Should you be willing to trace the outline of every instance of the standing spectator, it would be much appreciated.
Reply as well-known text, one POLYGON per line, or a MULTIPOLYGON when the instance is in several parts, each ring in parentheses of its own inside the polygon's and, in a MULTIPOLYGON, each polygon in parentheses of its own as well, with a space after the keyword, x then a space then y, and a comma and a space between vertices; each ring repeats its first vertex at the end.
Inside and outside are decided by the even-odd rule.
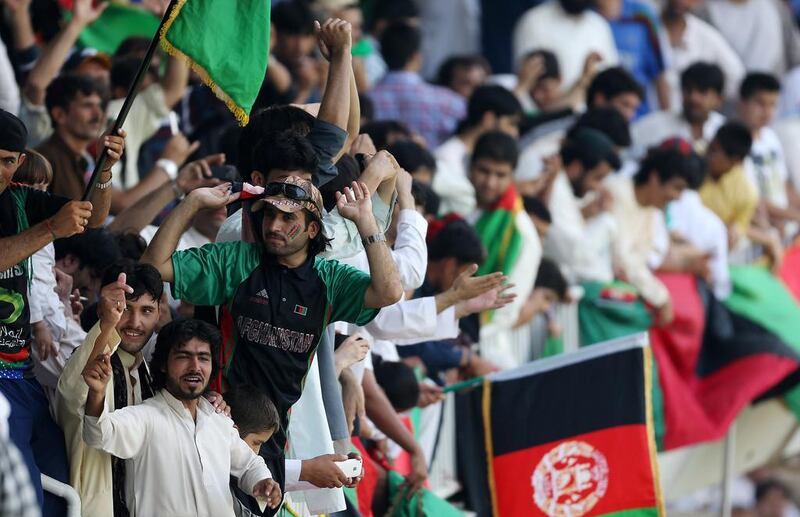
MULTIPOLYGON (((99 227, 107 216, 110 199, 109 190, 95 189, 92 196, 92 203, 72 201, 12 183, 13 175, 25 159, 24 153, 27 137, 27 130, 20 120, 10 113, 0 110, 0 247, 5 251, 0 257, 0 286, 15 303, 7 304, 0 325, 0 391, 12 406, 9 424, 11 439, 22 454, 41 505, 44 499, 41 484, 40 471, 64 483, 67 479, 66 464, 62 433, 51 419, 47 400, 41 386, 33 377, 30 349, 31 341, 30 310, 28 303, 28 280, 31 274, 29 257, 53 240, 83 232, 88 227, 99 227)), ((107 137, 111 165, 119 159, 123 151, 124 143, 121 137, 107 137)), ((44 515, 57 515, 62 502, 49 496, 44 515)), ((104 173, 107 182, 111 178, 104 173)))
MULTIPOLYGON (((187 514, 207 517, 233 516, 233 503, 229 485, 230 475, 239 478, 239 487, 249 495, 265 498, 269 508, 276 508, 281 499, 281 491, 261 457, 255 454, 239 436, 230 419, 220 414, 201 396, 218 368, 217 359, 221 343, 219 332, 209 324, 195 320, 184 320, 167 324, 159 334, 152 362, 154 395, 142 404, 111 410, 107 401, 107 386, 113 375, 110 354, 103 352, 106 343, 98 341, 82 374, 88 390, 83 419, 83 437, 88 445, 128 461, 128 470, 134 482, 127 485, 126 501, 132 515, 174 515, 187 514)), ((115 305, 113 312, 120 318, 124 308, 115 305)))
POLYGON ((649 114, 633 124, 631 133, 633 138, 634 152, 641 155, 650 147, 657 145, 670 137, 679 137, 687 139, 699 154, 703 155, 711 139, 726 119, 717 111, 721 105, 724 88, 724 77, 721 69, 715 64, 699 62, 688 67, 681 75, 681 87, 683 99, 681 112, 660 111, 649 114))
POLYGON ((418 28, 403 23, 395 23, 386 29, 381 38, 381 51, 389 69, 385 77, 375 86, 370 95, 374 103, 376 120, 397 120, 406 124, 411 130, 420 134, 431 148, 437 146, 455 130, 457 122, 464 116, 466 101, 456 93, 446 88, 427 84, 419 74, 423 61, 421 50, 421 36, 418 28))
POLYGON ((743 123, 750 129, 753 139, 752 147, 748 158, 745 162, 745 171, 748 177, 757 187, 772 224, 781 229, 784 238, 792 238, 800 226, 800 207, 793 206, 793 188, 791 184, 782 146, 775 131, 769 126, 772 122, 776 111, 780 90, 780 83, 774 76, 764 73, 750 73, 745 78, 740 87, 739 115, 743 123))
POLYGON ((532 50, 539 49, 549 50, 555 54, 560 65, 564 90, 569 90, 581 78, 586 60, 592 53, 598 54, 604 66, 613 66, 619 64, 619 56, 609 24, 598 14, 590 10, 591 2, 587 0, 548 0, 542 4, 533 8, 524 14, 515 27, 513 38, 513 52, 515 61, 518 65, 522 57, 532 50))
POLYGON ((452 212, 465 216, 471 213, 475 206, 475 190, 468 177, 468 169, 469 157, 478 139, 488 131, 502 131, 516 138, 522 110, 520 103, 513 94, 500 86, 483 86, 475 90, 468 103, 466 118, 460 123, 457 134, 451 137, 436 149, 435 154, 438 161, 438 169, 431 185, 440 198, 440 213, 446 214, 452 212))
POLYGON ((779 0, 710 0, 702 4, 699 14, 717 28, 740 57, 747 71, 763 71, 780 77, 788 70, 800 63, 800 34, 787 4, 779 0))
POLYGON ((715 27, 691 13, 692 7, 699 2, 695 0, 668 0, 663 9, 661 19, 665 27, 670 47, 669 66, 667 78, 671 95, 670 107, 676 107, 681 105, 680 75, 692 64, 698 62, 714 63, 723 71, 725 88, 724 95, 726 100, 733 101, 738 98, 738 87, 745 74, 745 69, 741 59, 726 40, 715 27))
MULTIPOLYGON (((230 192, 230 185, 194 190, 172 213, 161 227, 143 256, 143 262, 154 264, 167 282, 174 282, 173 295, 181 300, 198 305, 225 305, 221 318, 226 322, 225 351, 232 354, 222 375, 228 385, 250 383, 260 387, 277 404, 282 428, 262 450, 276 479, 283 483, 283 458, 289 409, 300 397, 303 382, 327 321, 347 321, 363 326, 374 318, 378 308, 395 303, 403 295, 398 273, 373 215, 369 193, 365 185, 355 183, 336 199, 340 216, 355 222, 362 239, 367 239, 366 249, 371 276, 334 261, 315 257, 327 247, 328 238, 321 231, 322 198, 310 181, 290 176, 266 185, 265 197, 253 205, 253 212, 262 219, 261 244, 241 242, 207 245, 202 248, 174 252, 182 231, 199 209, 222 207, 238 198, 230 192), (263 346, 269 342, 276 346, 263 346)), ((306 167, 302 174, 311 174, 313 167, 306 167)))
POLYGON ((516 286, 517 299, 503 308, 483 315, 483 324, 480 330, 480 349, 483 357, 503 368, 518 366, 513 350, 514 342, 513 328, 518 320, 522 304, 527 300, 534 283, 541 255, 541 245, 536 229, 524 209, 522 200, 514 186, 513 175, 518 159, 517 143, 513 137, 501 131, 492 131, 482 135, 477 141, 471 157, 469 178, 475 189, 476 197, 476 210, 467 218, 476 230, 487 252, 487 258, 479 270, 480 274, 499 271, 508 277, 510 283, 516 286))
POLYGON ((654 10, 646 3, 635 0, 595 0, 596 7, 601 15, 609 22, 620 57, 620 61, 623 67, 630 71, 649 94, 643 101, 637 114, 640 116, 656 108, 651 102, 656 98, 660 109, 669 110, 671 106, 669 87, 665 74, 666 68, 662 34, 663 29, 654 10))
POLYGON ((273 50, 276 58, 288 69, 291 75, 294 89, 294 103, 300 103, 313 102, 318 100, 320 76, 317 61, 311 55, 315 47, 314 24, 314 16, 306 2, 295 0, 289 0, 276 4, 272 10, 271 19, 275 32, 275 45, 273 50))

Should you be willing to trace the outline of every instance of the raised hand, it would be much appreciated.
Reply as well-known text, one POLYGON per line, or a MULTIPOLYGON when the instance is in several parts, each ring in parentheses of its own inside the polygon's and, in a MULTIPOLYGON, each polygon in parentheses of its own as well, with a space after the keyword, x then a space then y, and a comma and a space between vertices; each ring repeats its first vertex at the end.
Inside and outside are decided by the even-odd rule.
POLYGON ((497 310, 513 302, 517 295, 509 291, 515 286, 512 284, 506 284, 489 290, 482 294, 457 304, 456 314, 459 318, 489 310, 497 310))
POLYGON ((108 159, 106 161, 104 170, 109 171, 121 158, 123 154, 125 146, 125 138, 127 135, 126 130, 120 129, 117 136, 108 134, 103 137, 103 145, 107 150, 108 159))
POLYGON ((105 353, 99 355, 92 360, 88 362, 83 371, 82 376, 85 382, 88 386, 91 392, 98 394, 105 394, 105 389, 112 375, 112 369, 110 361, 110 355, 105 353))
POLYGON ((133 288, 126 284, 126 273, 120 273, 117 280, 101 288, 100 297, 97 309, 99 318, 102 326, 106 326, 112 328, 116 326, 125 310, 127 302, 126 295, 133 294, 133 288))
MULTIPOLYGON (((221 153, 207 156, 201 159, 190 162, 180 169, 176 181, 176 185, 182 192, 187 193, 201 187, 214 187, 220 185, 222 181, 213 177, 211 166, 223 165, 225 162, 225 155, 221 153)), ((196 148, 197 141, 195 144, 190 144, 184 151, 185 157, 180 161, 172 160, 178 163, 182 163, 196 148)), ((176 135, 173 139, 178 137, 180 135, 176 135)))
POLYGON ((85 201, 71 201, 63 206, 46 224, 55 238, 66 238, 84 232, 92 214, 92 206, 91 202, 85 201))
POLYGON ((196 210, 209 209, 215 209, 223 207, 233 202, 239 198, 240 193, 231 193, 231 183, 226 183, 213 187, 206 187, 198 188, 192 191, 186 199, 195 204, 196 210))
POLYGON ((479 267, 475 264, 472 264, 463 272, 457 277, 450 289, 454 292, 458 301, 465 301, 481 295, 493 289, 500 287, 507 279, 502 273, 498 272, 476 277, 473 276, 479 267))
POLYGON ((332 55, 338 52, 344 53, 345 52, 349 53, 352 46, 352 28, 349 22, 336 18, 332 18, 325 21, 322 25, 317 21, 314 22, 315 31, 318 39, 318 44, 320 52, 325 59, 330 61, 332 55))
MULTIPOLYGON (((178 133, 170 138, 161 154, 161 158, 169 160, 179 165, 183 164, 200 146, 200 141, 190 142, 182 133, 178 133)), ((224 162, 224 154, 220 155, 211 155, 214 156, 221 156, 223 161, 219 163, 224 162)), ((207 159, 212 158, 210 155, 207 159)))
POLYGON ((340 371, 364 359, 371 348, 369 342, 357 333, 348 337, 335 351, 335 360, 337 368, 340 371))
POLYGON ((93 0, 75 0, 73 7, 73 20, 77 23, 79 23, 84 26, 88 26, 99 18, 108 6, 108 2, 102 2, 95 6, 93 0))
POLYGON ((338 211, 341 216, 354 222, 360 230, 361 225, 371 223, 376 226, 372 210, 372 204, 369 190, 365 183, 354 181, 351 187, 346 187, 343 192, 336 192, 336 202, 338 211))

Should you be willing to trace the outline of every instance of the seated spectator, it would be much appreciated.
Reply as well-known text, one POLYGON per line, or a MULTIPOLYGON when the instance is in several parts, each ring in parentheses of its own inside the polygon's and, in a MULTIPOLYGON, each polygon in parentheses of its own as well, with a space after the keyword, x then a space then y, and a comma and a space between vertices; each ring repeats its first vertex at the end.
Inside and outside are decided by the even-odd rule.
POLYGON ((519 66, 523 56, 532 50, 539 49, 549 50, 554 53, 560 65, 564 90, 569 90, 581 79, 587 58, 595 52, 604 66, 616 66, 620 60, 609 24, 598 14, 590 9, 591 3, 586 0, 548 0, 526 12, 517 22, 513 35, 513 51, 515 63, 519 66))
POLYGON ((666 63, 664 50, 661 46, 663 29, 655 12, 648 3, 635 0, 595 0, 595 5, 599 12, 609 23, 619 55, 622 64, 650 94, 650 99, 657 99, 657 105, 652 105, 645 97, 636 116, 641 116, 658 107, 663 110, 670 110, 670 93, 665 73, 666 63))
POLYGON ((441 214, 453 212, 463 216, 473 212, 475 205, 475 191, 468 178, 468 169, 469 157, 473 150, 476 142, 484 133, 491 131, 501 131, 515 138, 518 136, 518 127, 522 111, 520 103, 513 94, 500 86, 484 86, 475 90, 468 103, 466 117, 459 125, 457 133, 437 148, 435 152, 438 168, 432 186, 434 190, 440 197, 442 203, 441 214))
POLYGON ((501 271, 516 288, 517 299, 503 308, 483 315, 485 324, 480 327, 480 349, 483 356, 502 367, 516 367, 515 360, 510 353, 513 341, 513 325, 517 321, 522 304, 528 297, 533 286, 541 254, 541 243, 532 222, 523 209, 522 199, 515 188, 513 173, 517 164, 518 152, 515 139, 501 131, 491 131, 482 135, 477 141, 470 160, 469 178, 475 189, 476 210, 466 218, 474 227, 487 251, 487 259, 479 270, 480 274, 501 271))
MULTIPOLYGON (((82 375, 89 389, 83 421, 83 436, 86 444, 128 461, 127 471, 135 482, 127 485, 126 502, 134 515, 169 515, 189 512, 193 515, 216 516, 233 515, 233 503, 229 487, 229 476, 239 478, 239 488, 252 497, 263 497, 270 508, 276 508, 281 500, 281 490, 261 457, 254 453, 239 436, 230 419, 219 413, 201 396, 218 368, 217 361, 221 339, 219 332, 208 324, 194 320, 185 320, 168 324, 159 334, 152 362, 154 396, 138 405, 111 410, 107 401, 107 386, 112 376, 111 355, 102 352, 106 344, 98 340, 82 375), (177 466, 184 476, 171 474, 177 466)), ((115 307, 112 313, 120 317, 124 309, 115 307)))
POLYGON ((417 143, 412 141, 400 141, 386 147, 386 150, 395 158, 400 166, 411 174, 415 181, 429 185, 431 184, 436 172, 437 166, 434 156, 424 147, 417 143))
POLYGON ((651 113, 635 122, 630 130, 633 138, 634 152, 638 155, 644 154, 648 148, 658 145, 668 138, 679 137, 688 140, 697 152, 702 156, 711 140, 726 119, 717 112, 721 105, 724 88, 724 77, 721 69, 715 64, 697 62, 686 68, 681 75, 682 112, 659 111, 651 113))
POLYGON ((539 120, 532 127, 544 122, 549 118, 560 116, 562 111, 570 109, 567 103, 563 102, 562 93, 562 81, 559 63, 554 53, 547 50, 536 49, 528 53, 523 57, 518 73, 517 83, 514 92, 521 104, 525 114, 535 116, 539 120))
POLYGON ((482 57, 478 55, 459 55, 448 58, 440 65, 437 75, 436 84, 450 89, 467 99, 471 97, 475 89, 483 84, 490 73, 490 68, 488 62, 482 57))
POLYGON ((605 231, 601 231, 599 226, 589 224, 591 220, 611 210, 609 195, 602 186, 603 179, 621 165, 612 141, 604 134, 594 129, 578 126, 568 134, 561 147, 560 154, 563 169, 557 172, 549 193, 546 197, 549 210, 553 218, 553 223, 543 244, 543 255, 558 263, 571 282, 596 281, 607 282, 613 280, 613 242, 615 232, 613 226, 605 231))
POLYGON ((395 120, 382 120, 378 121, 373 121, 366 124, 361 128, 361 132, 369 136, 378 151, 385 150, 388 146, 400 141, 411 140, 413 135, 406 125, 395 120))
POLYGON ((784 239, 792 239, 800 227, 800 207, 791 202, 796 198, 789 176, 782 146, 774 130, 769 126, 772 122, 775 114, 780 90, 780 83, 774 76, 763 73, 750 73, 745 78, 740 87, 739 117, 749 129, 753 138, 752 148, 744 166, 746 175, 758 188, 761 200, 765 207, 771 225, 779 228, 784 239))
POLYGON ((691 178, 691 171, 684 155, 674 149, 651 149, 641 163, 639 170, 632 179, 621 175, 610 176, 605 183, 613 198, 612 213, 619 229, 618 237, 615 241, 615 263, 619 264, 620 278, 636 287, 641 297, 657 311, 657 323, 662 324, 669 323, 673 319, 672 304, 668 290, 652 273, 662 265, 669 248, 669 236, 664 219, 663 211, 669 202, 676 200, 687 187, 691 178))
POLYGON ((568 298, 568 284, 559 267, 556 263, 544 257, 540 263, 539 269, 537 273, 536 282, 530 296, 523 306, 516 327, 527 325, 538 315, 547 314, 551 307, 557 303, 566 302, 568 298))
POLYGON ((375 86, 369 95, 374 103, 376 120, 397 120, 406 124, 410 130, 421 135, 430 147, 436 147, 456 129, 457 122, 464 117, 466 101, 452 90, 427 84, 419 74, 422 64, 420 29, 403 23, 395 23, 387 28, 381 37, 381 51, 390 71, 375 86))
POLYGON ((121 254, 115 236, 105 229, 90 229, 83 233, 64 239, 60 239, 54 243, 56 265, 59 270, 72 277, 72 288, 79 291, 85 296, 92 296, 100 291, 102 278, 105 268, 120 258, 121 254))
POLYGON ((692 13, 691 10, 696 3, 692 0, 667 0, 663 7, 661 17, 669 41, 670 51, 669 67, 667 71, 667 80, 671 94, 670 107, 680 106, 682 102, 680 83, 680 75, 692 64, 698 62, 715 63, 723 71, 725 88, 724 96, 727 101, 735 101, 738 96, 738 87, 745 74, 745 68, 740 58, 718 30, 692 13))
POLYGON ((706 157, 706 175, 705 180, 699 191, 702 202, 718 216, 727 227, 729 246, 732 252, 739 251, 750 242, 760 244, 774 264, 779 264, 782 254, 782 247, 780 237, 768 228, 761 227, 755 219, 756 212, 759 202, 758 190, 746 176, 743 167, 744 160, 749 156, 752 143, 752 137, 748 128, 737 122, 731 122, 722 126, 710 144, 706 157))

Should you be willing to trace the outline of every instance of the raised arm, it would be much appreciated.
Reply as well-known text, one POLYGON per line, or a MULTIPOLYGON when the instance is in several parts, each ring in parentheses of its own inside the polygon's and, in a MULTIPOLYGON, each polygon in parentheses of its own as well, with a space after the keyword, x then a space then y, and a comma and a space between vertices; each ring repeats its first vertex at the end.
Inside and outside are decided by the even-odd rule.
POLYGON ((189 78, 189 69, 188 65, 178 58, 171 56, 168 60, 165 74, 160 83, 164 92, 165 105, 170 109, 179 102, 186 92, 189 78))
POLYGON ((239 193, 231 194, 231 184, 227 183, 214 187, 199 188, 193 191, 175 208, 167 219, 160 227, 141 259, 141 263, 147 263, 158 269, 164 282, 171 282, 175 279, 172 264, 172 256, 182 235, 197 212, 203 209, 220 208, 238 199, 239 193))
POLYGON ((395 303, 401 298, 403 291, 398 272, 389 248, 381 233, 372 211, 372 205, 368 187, 363 183, 353 182, 352 187, 346 188, 344 193, 337 193, 337 208, 341 216, 354 222, 361 236, 365 241, 365 248, 367 255, 371 281, 364 296, 364 308, 381 308, 395 303))
POLYGON ((318 115, 319 119, 337 126, 344 130, 348 130, 348 119, 351 108, 350 83, 352 74, 351 41, 351 27, 348 22, 338 19, 329 19, 321 27, 318 21, 314 23, 317 34, 319 47, 323 56, 330 61, 327 82, 318 115))
POLYGON ((93 0, 75 0, 72 17, 44 51, 29 75, 23 91, 26 98, 34 105, 44 105, 46 88, 58 73, 83 29, 95 21, 107 7, 108 3, 100 3, 97 7, 93 7, 93 0))

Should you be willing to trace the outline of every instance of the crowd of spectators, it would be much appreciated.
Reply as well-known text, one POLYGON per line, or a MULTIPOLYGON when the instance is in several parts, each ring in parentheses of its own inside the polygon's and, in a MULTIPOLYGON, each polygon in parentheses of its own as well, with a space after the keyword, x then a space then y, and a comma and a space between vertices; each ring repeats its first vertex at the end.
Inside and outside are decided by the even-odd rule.
MULTIPOLYGON (((645 301, 657 326, 672 322, 675 303, 656 272, 695 274, 722 300, 731 293, 728 265, 763 262, 776 270, 800 229, 800 35, 790 3, 779 0, 564 0, 496 2, 473 0, 272 0, 268 73, 244 128, 182 60, 158 52, 145 75, 123 131, 110 133, 152 35, 131 35, 110 52, 85 45, 85 33, 106 23, 109 4, 90 0, 1 0, 0 35, 0 453, 0 515, 63 515, 65 501, 42 489, 40 473, 72 486, 80 498, 82 516, 272 515, 283 505, 310 515, 345 511, 382 516, 395 501, 388 471, 399 470, 412 491, 425 488, 443 411, 444 386, 537 360, 543 354, 535 329, 544 326, 549 339, 560 338, 556 308, 577 301, 582 283, 624 281, 645 301), (80 201, 103 149, 109 157, 86 201, 80 201), (343 496, 342 487, 357 488, 358 505, 343 496), (348 458, 362 462, 356 473, 341 470, 348 458)), ((783 485, 763 485, 760 506, 787 495, 783 485)), ((141 0, 134 7, 163 17, 169 1, 141 0)))

